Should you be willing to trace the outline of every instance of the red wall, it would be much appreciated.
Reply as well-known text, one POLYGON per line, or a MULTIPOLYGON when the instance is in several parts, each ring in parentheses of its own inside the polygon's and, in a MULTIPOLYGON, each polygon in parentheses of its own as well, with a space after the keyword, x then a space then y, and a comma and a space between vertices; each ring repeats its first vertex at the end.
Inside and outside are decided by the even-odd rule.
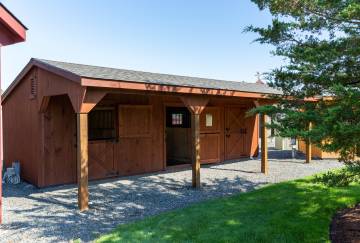
POLYGON ((42 131, 41 126, 42 122, 38 112, 37 99, 30 99, 30 78, 36 78, 37 73, 37 69, 32 69, 24 79, 5 101, 2 105, 3 113, 3 127, 4 149, 4 161, 5 167, 10 167, 15 160, 20 161, 21 167, 21 177, 26 180, 38 186, 38 172, 39 166, 42 162, 40 159, 40 135, 42 131))
MULTIPOLYGON (((46 87, 52 87, 55 93, 57 86, 64 82, 75 83, 40 69, 33 69, 5 101, 3 105, 4 119, 4 158, 6 166, 10 166, 15 159, 21 162, 22 178, 40 187, 44 186, 76 182, 76 129, 75 114, 71 103, 67 95, 59 95, 51 97, 46 113, 39 113, 40 96, 30 97, 31 77, 38 76, 37 87, 39 94, 46 87)), ((114 106, 119 113, 126 112, 119 119, 119 139, 115 141, 98 141, 89 143, 89 170, 90 180, 119 175, 128 175, 158 171, 166 169, 164 133, 165 117, 164 112, 167 105, 183 105, 179 97, 171 95, 163 95, 131 93, 127 94, 123 93, 110 93, 101 100, 98 106, 114 106), (142 121, 138 124, 131 127, 122 128, 123 124, 131 124, 131 121, 142 121), (146 123, 141 120, 146 118, 146 123), (128 134, 129 129, 133 130, 128 134)), ((225 138, 225 125, 226 107, 239 107, 239 109, 247 110, 253 107, 253 101, 249 99, 211 97, 208 105, 200 119, 201 132, 202 162, 207 163, 223 161, 227 159, 225 138), (213 114, 214 128, 206 128, 204 116, 207 112, 213 114)), ((258 118, 254 117, 244 118, 244 124, 240 125, 247 130, 244 140, 244 150, 240 157, 256 156, 258 145, 258 118)))

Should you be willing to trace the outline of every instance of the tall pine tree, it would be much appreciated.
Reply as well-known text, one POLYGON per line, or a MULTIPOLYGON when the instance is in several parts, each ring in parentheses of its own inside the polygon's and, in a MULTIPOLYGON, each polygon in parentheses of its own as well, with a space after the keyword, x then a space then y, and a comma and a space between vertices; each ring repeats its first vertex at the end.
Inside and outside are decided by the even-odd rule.
POLYGON ((258 42, 275 46, 273 54, 284 58, 286 64, 271 71, 266 76, 270 86, 282 89, 284 93, 282 97, 277 97, 279 105, 262 107, 256 112, 265 112, 273 117, 276 121, 272 126, 278 130, 280 136, 295 137, 306 140, 308 139, 326 151, 336 151, 340 153, 342 161, 349 163, 359 163, 360 153, 360 0, 251 0, 262 10, 268 9, 273 16, 272 24, 264 28, 249 26, 246 30, 259 34, 258 42), (309 121, 313 124, 312 130, 308 130, 309 121), (317 102, 308 101, 314 98, 318 99, 317 102))

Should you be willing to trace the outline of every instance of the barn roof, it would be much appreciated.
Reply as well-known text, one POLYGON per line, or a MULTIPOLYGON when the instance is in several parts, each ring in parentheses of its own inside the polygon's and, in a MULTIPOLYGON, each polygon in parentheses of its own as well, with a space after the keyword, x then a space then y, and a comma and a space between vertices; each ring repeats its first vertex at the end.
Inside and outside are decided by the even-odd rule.
POLYGON ((265 84, 244 82, 231 81, 203 78, 166 74, 130 70, 96 66, 48 60, 32 58, 29 63, 5 92, 3 98, 5 98, 17 84, 25 73, 24 72, 34 65, 55 72, 60 75, 62 74, 73 80, 80 80, 81 78, 85 78, 108 81, 108 80, 150 84, 155 84, 171 86, 192 87, 196 88, 213 89, 247 92, 265 94, 282 94, 282 91, 272 88, 265 84))
POLYGON ((7 9, 5 5, 0 2, 0 7, 1 7, 11 15, 21 26, 22 24, 22 27, 26 30, 28 30, 28 28, 14 15, 8 8, 7 9))
POLYGON ((2 34, 1 42, 0 44, 3 46, 10 45, 16 43, 25 41, 26 37, 26 33, 27 27, 15 16, 1 3, 0 4, 0 26, 2 34))

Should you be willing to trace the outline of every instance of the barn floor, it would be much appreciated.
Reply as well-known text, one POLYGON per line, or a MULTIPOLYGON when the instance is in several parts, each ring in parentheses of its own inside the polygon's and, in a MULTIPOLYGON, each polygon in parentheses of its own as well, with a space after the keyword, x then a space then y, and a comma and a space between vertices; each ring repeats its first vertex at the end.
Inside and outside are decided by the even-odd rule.
POLYGON ((233 161, 221 164, 202 166, 201 172, 202 190, 191 190, 191 172, 190 168, 159 173, 100 181, 90 183, 90 210, 83 213, 77 211, 77 189, 76 185, 52 187, 45 189, 37 189, 30 185, 25 183, 17 185, 4 185, 3 197, 4 215, 4 224, 0 226, 0 242, 31 242, 68 241, 72 239, 80 239, 85 242, 90 241, 100 234, 111 230, 119 224, 125 223, 165 211, 186 206, 192 203, 212 198, 227 196, 237 193, 252 190, 269 183, 273 183, 298 178, 342 166, 336 161, 317 160, 310 164, 304 164, 303 160, 286 159, 288 155, 274 151, 273 157, 270 150, 270 158, 278 157, 283 159, 270 159, 270 174, 266 176, 260 173, 260 160, 253 160, 233 161))

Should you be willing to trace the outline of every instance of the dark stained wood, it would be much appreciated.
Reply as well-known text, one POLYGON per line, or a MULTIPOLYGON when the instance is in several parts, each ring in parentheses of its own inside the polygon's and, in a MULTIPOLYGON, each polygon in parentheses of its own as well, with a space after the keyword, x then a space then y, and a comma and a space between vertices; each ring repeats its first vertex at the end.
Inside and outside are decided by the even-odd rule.
POLYGON ((265 125, 266 123, 266 114, 262 114, 261 117, 261 125, 262 123, 261 130, 261 172, 265 174, 266 176, 268 173, 268 154, 267 135, 267 129, 265 125))
POLYGON ((192 186, 195 188, 200 188, 201 184, 200 183, 200 165, 201 155, 200 132, 200 114, 205 108, 209 101, 209 98, 201 96, 185 96, 180 98, 189 110, 190 110, 191 114, 192 141, 192 186))
POLYGON ((159 170, 164 167, 163 166, 162 156, 154 154, 158 153, 162 154, 162 147, 154 147, 158 144, 163 142, 156 139, 154 135, 153 120, 153 107, 150 105, 119 105, 119 142, 116 147, 115 153, 117 154, 115 157, 117 161, 118 171, 119 175, 129 175, 143 173, 159 170), (160 159, 155 161, 155 157, 160 159))
POLYGON ((103 99, 106 94, 106 92, 102 90, 96 90, 87 88, 85 96, 84 99, 80 104, 80 107, 79 112, 84 113, 88 113, 99 103, 101 99, 103 99))
POLYGON ((49 103, 51 97, 49 96, 43 96, 42 98, 42 102, 41 100, 40 105, 39 112, 43 113, 47 110, 49 103))
POLYGON ((3 125, 4 166, 4 168, 10 167, 15 160, 19 161, 21 166, 21 178, 33 184, 38 185, 38 171, 43 165, 43 158, 40 157, 41 145, 41 136, 42 132, 41 127, 41 118, 38 111, 38 104, 36 99, 29 99, 32 77, 36 74, 36 70, 33 69, 24 76, 24 80, 18 85, 17 89, 13 91, 10 97, 7 101, 2 103, 3 125))
MULTIPOLYGON (((184 106, 184 96, 177 96, 173 94, 145 93, 138 92, 129 94, 124 90, 113 91, 107 88, 105 96, 103 89, 91 88, 91 90, 79 88, 79 84, 43 70, 38 70, 38 94, 34 99, 29 99, 31 85, 27 80, 21 82, 4 103, 5 116, 4 120, 7 132, 5 163, 11 166, 11 161, 20 160, 22 168, 23 178, 38 186, 43 186, 76 182, 76 121, 75 108, 79 110, 84 108, 81 102, 87 102, 91 107, 112 105, 119 108, 119 125, 118 130, 119 140, 109 144, 91 142, 88 149, 89 157, 89 171, 90 179, 100 179, 114 174, 121 175, 128 175, 159 171, 165 169, 166 147, 164 137, 165 121, 164 104, 184 106), (96 101, 86 96, 93 92, 96 101), (30 136, 32 143, 27 141, 30 136)), ((185 99, 188 108, 196 113, 202 111, 199 118, 200 140, 199 146, 203 149, 199 151, 201 163, 212 163, 223 161, 228 158, 225 143, 226 107, 243 107, 245 112, 255 105, 252 99, 214 97, 210 99, 203 96, 192 96, 185 99), (213 126, 206 127, 206 113, 213 114, 213 126)), ((258 117, 244 118, 245 127, 247 131, 246 142, 241 156, 233 156, 234 159, 252 156, 257 153, 258 143, 258 117)), ((31 71, 25 78, 30 79, 32 75, 31 71)), ((191 139, 188 146, 194 146, 191 139)), ((196 152, 195 148, 190 150, 192 154, 196 152)))
POLYGON ((117 175, 117 169, 115 165, 114 154, 114 141, 103 141, 89 141, 89 180, 108 178, 106 177, 112 177, 117 175))
POLYGON ((146 105, 147 106, 137 105, 131 105, 127 106, 123 105, 119 107, 119 137, 122 138, 150 137, 152 136, 152 106, 146 105))
POLYGON ((181 99, 185 105, 190 111, 191 112, 195 114, 201 114, 201 113, 205 108, 208 102, 209 102, 209 98, 208 97, 200 96, 182 96, 181 99))
POLYGON ((190 94, 194 95, 211 96, 224 96, 242 98, 267 99, 271 99, 270 95, 259 93, 227 90, 223 89, 214 89, 206 88, 190 87, 170 85, 154 84, 136 82, 107 80, 103 80, 86 78, 82 78, 81 82, 83 86, 92 87, 117 89, 130 91, 133 90, 140 90, 146 92, 150 92, 182 94, 188 95, 190 94))
POLYGON ((221 134, 220 129, 221 125, 220 112, 221 114, 220 107, 206 107, 203 111, 200 116, 200 143, 201 151, 200 153, 201 163, 215 163, 221 161, 221 134), (212 124, 206 124, 207 116, 210 116, 212 120, 212 124))
POLYGON ((187 163, 191 161, 191 140, 192 142, 191 135, 191 128, 179 128, 173 127, 171 128, 166 128, 166 140, 167 144, 166 149, 167 159, 168 163, 169 161, 187 163))
MULTIPOLYGON (((306 163, 311 163, 312 155, 312 146, 311 141, 312 140, 308 139, 305 144, 306 148, 306 163)), ((311 121, 308 125, 308 130, 311 130, 312 129, 312 125, 311 121)))
POLYGON ((43 145, 44 151, 43 169, 39 175, 45 186, 46 185, 56 185, 76 182, 76 152, 74 136, 76 133, 76 128, 75 115, 69 99, 65 94, 61 96, 57 96, 51 97, 47 111, 44 114, 44 135, 44 141, 43 145))
POLYGON ((88 187, 88 113, 76 113, 77 119, 77 163, 78 185, 78 206, 81 212, 88 209, 89 196, 88 187))
POLYGON ((192 142, 194 150, 193 151, 192 162, 193 160, 192 167, 192 187, 196 188, 200 188, 201 184, 200 183, 200 136, 200 114, 197 114, 192 112, 191 114, 192 120, 192 132, 193 138, 192 136, 193 141, 192 142))
POLYGON ((234 106, 230 106, 225 108, 225 149, 226 159, 235 159, 243 157, 250 156, 246 149, 247 145, 247 136, 248 132, 247 125, 245 118, 245 114, 247 109, 244 107, 234 106))
POLYGON ((220 146, 221 142, 220 138, 220 134, 216 133, 201 133, 200 136, 200 145, 201 149, 200 154, 200 160, 202 164, 215 163, 220 162, 220 146))

